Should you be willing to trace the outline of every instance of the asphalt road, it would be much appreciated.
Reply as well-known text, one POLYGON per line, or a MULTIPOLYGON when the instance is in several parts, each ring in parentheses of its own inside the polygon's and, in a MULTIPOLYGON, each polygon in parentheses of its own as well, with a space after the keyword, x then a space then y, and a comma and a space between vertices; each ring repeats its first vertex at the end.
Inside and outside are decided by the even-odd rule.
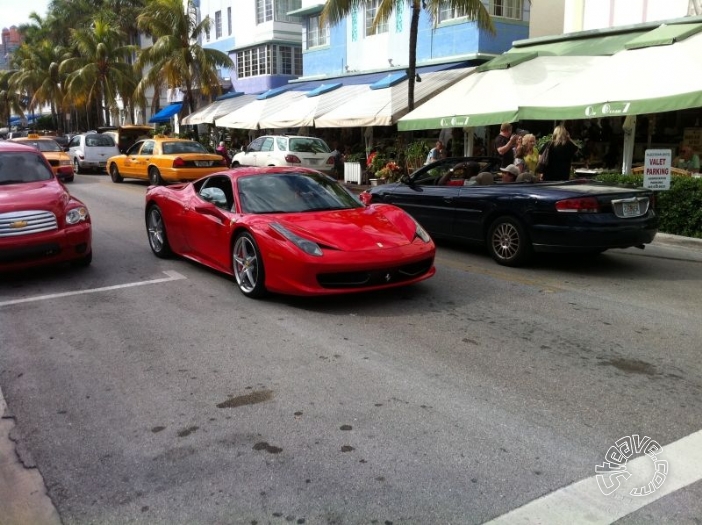
MULTIPOLYGON (((702 250, 696 245, 655 243, 644 250, 611 251, 597 258, 549 257, 526 269, 499 268, 482 250, 441 244, 437 258, 437 275, 429 281, 398 291, 325 299, 272 298, 256 302, 241 295, 230 279, 184 260, 159 260, 150 253, 143 223, 144 183, 112 184, 107 176, 83 175, 68 187, 90 207, 94 228, 94 258, 91 268, 36 271, 0 279, 0 386, 16 424, 15 438, 25 457, 36 463, 63 524, 108 523, 335 523, 484 523, 549 494, 563 522, 585 522, 561 498, 562 488, 584 479, 594 488, 595 468, 618 438, 639 434, 666 446, 702 430, 701 301, 702 250)), ((680 488, 647 505, 622 515, 623 502, 600 493, 590 508, 603 506, 622 523, 698 523, 702 512, 702 463, 670 448, 667 486, 680 488)), ((650 472, 636 471, 629 483, 650 479, 650 472)))

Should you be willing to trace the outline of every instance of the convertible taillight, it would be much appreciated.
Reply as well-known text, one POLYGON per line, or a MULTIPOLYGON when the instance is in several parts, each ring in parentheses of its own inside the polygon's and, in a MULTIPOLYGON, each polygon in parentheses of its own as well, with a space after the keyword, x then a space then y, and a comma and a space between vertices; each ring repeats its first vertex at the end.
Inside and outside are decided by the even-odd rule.
POLYGON ((557 201, 555 206, 557 211, 561 212, 584 213, 595 213, 600 210, 600 206, 596 198, 592 197, 585 197, 581 198, 574 198, 557 201))
POLYGON ((288 154, 285 157, 285 161, 289 163, 292 163, 301 164, 301 161, 296 155, 288 154))
POLYGON ((173 160, 172 168, 178 168, 185 167, 185 162, 182 158, 178 157, 173 160))

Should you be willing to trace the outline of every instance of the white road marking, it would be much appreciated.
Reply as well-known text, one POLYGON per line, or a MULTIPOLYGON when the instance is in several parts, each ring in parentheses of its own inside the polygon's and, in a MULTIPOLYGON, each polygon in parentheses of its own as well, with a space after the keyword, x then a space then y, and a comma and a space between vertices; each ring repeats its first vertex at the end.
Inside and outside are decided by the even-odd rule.
MULTIPOLYGON (((630 496, 628 491, 620 490, 609 496, 605 496, 599 489, 595 476, 580 481, 560 489, 486 523, 485 525, 561 525, 565 523, 596 525, 610 524, 665 496, 702 479, 702 430, 663 447, 660 457, 668 461, 669 470, 668 475, 660 488, 648 496, 630 496)), ((630 470, 645 467, 644 463, 650 463, 651 459, 644 455, 628 462, 627 466, 630 470)))
POLYGON ((0 302, 0 307, 38 301, 47 300, 65 297, 90 293, 94 293, 139 286, 148 285, 178 280, 187 279, 184 275, 174 271, 163 271, 169 277, 132 283, 83 290, 77 291, 43 295, 39 296, 20 299, 0 302))

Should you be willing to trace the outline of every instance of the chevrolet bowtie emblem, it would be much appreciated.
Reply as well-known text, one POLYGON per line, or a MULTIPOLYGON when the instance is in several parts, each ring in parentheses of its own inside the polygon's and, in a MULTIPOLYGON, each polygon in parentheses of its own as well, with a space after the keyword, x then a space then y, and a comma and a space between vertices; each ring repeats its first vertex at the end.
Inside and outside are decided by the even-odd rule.
POLYGON ((10 228, 16 229, 25 228, 28 224, 28 222, 23 220, 19 220, 21 221, 16 221, 10 224, 10 228))

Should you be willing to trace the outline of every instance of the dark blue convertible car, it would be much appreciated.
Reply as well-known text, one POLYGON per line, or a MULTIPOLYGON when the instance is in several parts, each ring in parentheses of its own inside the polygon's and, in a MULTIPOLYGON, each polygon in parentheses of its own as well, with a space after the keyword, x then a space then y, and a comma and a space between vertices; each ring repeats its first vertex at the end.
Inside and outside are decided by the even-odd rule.
POLYGON ((600 253, 611 248, 643 247, 652 241, 657 232, 658 220, 653 207, 653 194, 650 190, 615 187, 588 180, 573 180, 565 182, 500 182, 498 159, 486 157, 474 158, 452 157, 423 167, 399 182, 374 187, 360 195, 365 204, 390 203, 407 211, 436 239, 446 239, 484 244, 495 261, 505 266, 518 266, 527 263, 534 252, 563 252, 600 253), (477 181, 465 177, 476 170, 482 172, 477 181))

